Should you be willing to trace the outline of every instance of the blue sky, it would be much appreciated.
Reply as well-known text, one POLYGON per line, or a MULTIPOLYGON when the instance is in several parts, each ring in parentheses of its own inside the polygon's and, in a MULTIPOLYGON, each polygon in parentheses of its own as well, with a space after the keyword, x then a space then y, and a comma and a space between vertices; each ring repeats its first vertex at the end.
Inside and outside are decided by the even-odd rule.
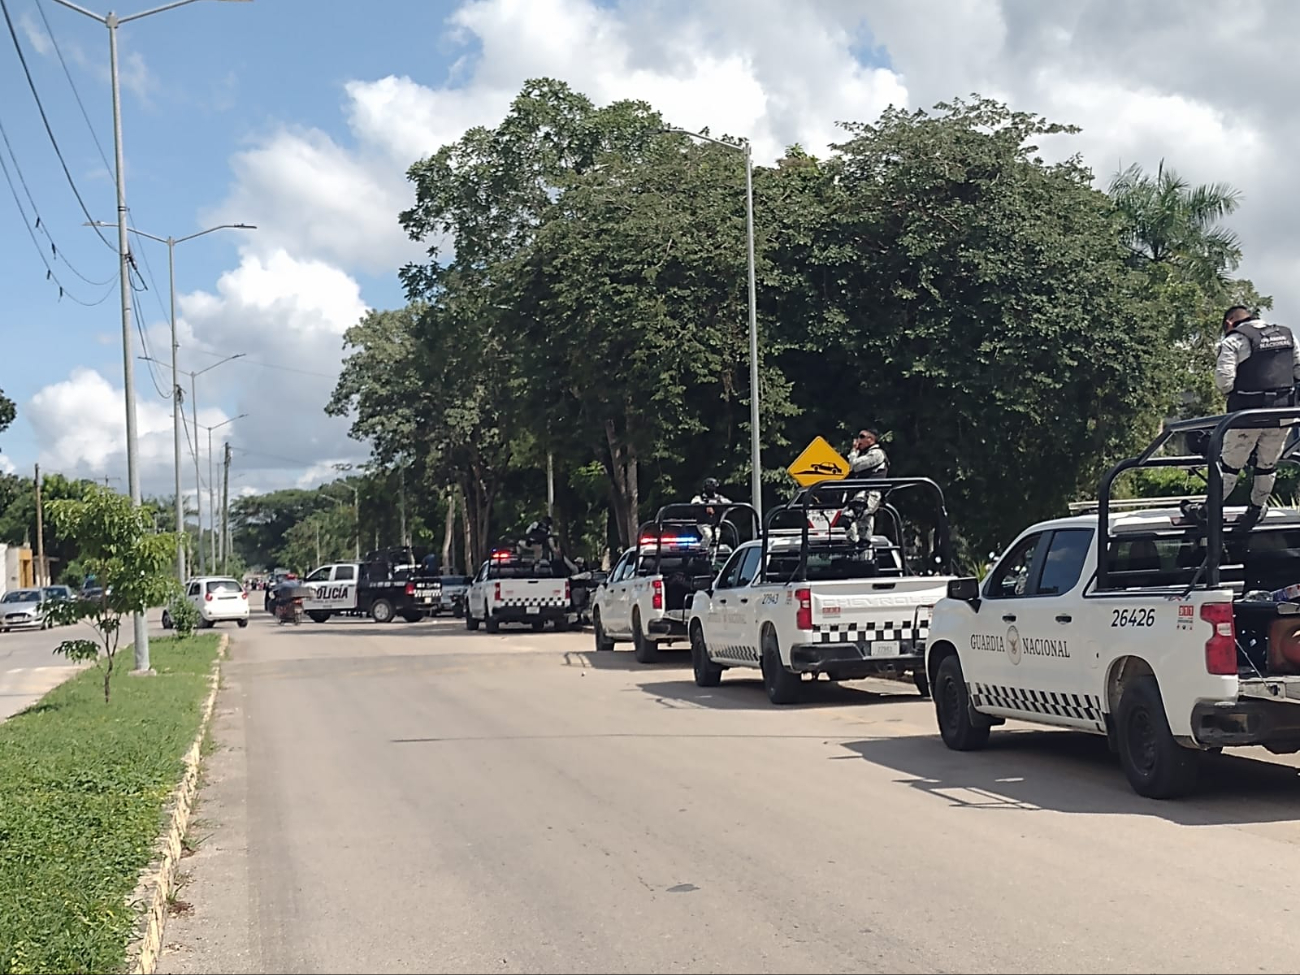
MULTIPOLYGON (((400 304, 396 268, 419 253, 397 226, 397 212, 410 202, 404 168, 475 124, 495 125, 527 77, 558 76, 600 103, 627 96, 648 99, 675 124, 751 136, 762 162, 796 141, 815 153, 840 137, 837 120, 871 121, 890 103, 916 108, 976 91, 1084 128, 1083 134, 1048 146, 1049 154, 1081 151, 1103 180, 1120 165, 1165 161, 1195 180, 1227 180, 1246 194, 1232 224, 1245 238, 1249 272, 1286 314, 1300 296, 1300 251, 1289 236, 1300 214, 1289 176, 1300 134, 1285 100, 1299 70, 1281 45, 1300 28, 1300 14, 1280 0, 1215 1, 1176 10, 1146 0, 1048 4, 1011 0, 719 0, 408 0, 255 0, 243 4, 203 0, 121 28, 128 203, 134 225, 158 236, 182 236, 225 221, 258 224, 256 233, 219 232, 176 248, 182 369, 204 369, 229 353, 246 355, 199 378, 200 423, 209 427, 248 413, 220 430, 237 448, 232 484, 236 491, 313 483, 332 475, 331 464, 365 459, 365 448, 346 438, 346 422, 322 414, 344 353, 341 335, 368 308, 400 304), (1226 75, 1208 71, 1222 23, 1230 23, 1242 48, 1260 52, 1257 70, 1226 75)), ((0 439, 0 464, 109 478, 125 487, 121 339, 114 253, 87 230, 37 114, 7 31, 0 28, 0 118, 46 229, 75 270, 105 285, 86 285, 61 260, 53 266, 72 294, 108 300, 90 309, 58 298, 6 186, 0 185, 5 315, 0 329, 0 387, 19 404, 19 420, 0 439)), ((113 185, 51 45, 41 14, 49 21, 105 152, 112 153, 106 29, 50 0, 5 0, 72 177, 97 219, 114 219, 113 185)), ((146 491, 169 492, 172 466, 170 406, 137 362, 142 466, 146 491)), ((166 248, 139 243, 158 289, 139 295, 151 353, 166 357, 166 248)), ((125 15, 152 4, 123 0, 125 15)))

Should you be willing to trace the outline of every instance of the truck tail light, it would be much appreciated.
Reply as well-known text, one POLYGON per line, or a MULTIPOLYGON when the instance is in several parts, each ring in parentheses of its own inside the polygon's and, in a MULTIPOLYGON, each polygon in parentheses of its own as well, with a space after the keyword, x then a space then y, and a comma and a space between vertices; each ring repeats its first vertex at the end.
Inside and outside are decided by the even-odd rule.
POLYGON ((405 587, 405 594, 408 596, 414 595, 415 590, 414 583, 408 581, 405 587))
POLYGON ((658 610, 662 610, 664 606, 663 591, 663 582, 659 578, 653 581, 653 587, 652 608, 658 610))
POLYGON ((494 601, 501 602, 501 586, 499 582, 494 583, 494 601))
POLYGON ((796 589, 795 596, 797 603, 796 628, 802 631, 808 631, 813 629, 811 599, 811 590, 807 588, 796 589))
POLYGON ((570 581, 566 579, 564 585, 564 601, 567 603, 571 601, 571 585, 570 581))
POLYGON ((1200 618, 1213 626, 1213 632, 1205 644, 1206 667, 1209 674, 1235 676, 1238 672, 1233 609, 1233 605, 1228 602, 1204 603, 1200 608, 1200 618))

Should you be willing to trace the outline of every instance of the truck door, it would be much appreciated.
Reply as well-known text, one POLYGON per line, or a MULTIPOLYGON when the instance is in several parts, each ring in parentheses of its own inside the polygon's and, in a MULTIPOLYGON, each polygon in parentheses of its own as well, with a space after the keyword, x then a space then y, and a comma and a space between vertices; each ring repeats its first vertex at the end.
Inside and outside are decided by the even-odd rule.
POLYGON ((313 592, 314 596, 306 608, 310 610, 331 611, 339 611, 353 608, 355 604, 356 585, 355 580, 355 567, 349 564, 337 564, 320 567, 308 576, 304 582, 313 592))
POLYGON ((1094 531, 1089 528, 1070 528, 1031 534, 1016 544, 990 576, 985 589, 986 600, 978 613, 982 625, 976 628, 969 654, 962 655, 972 697, 978 707, 1032 716, 1036 720, 1094 730, 1100 717, 1100 701, 1085 692, 1086 646, 1083 629, 1082 572, 1094 531))
POLYGON ((738 626, 734 623, 733 615, 739 606, 741 590, 737 589, 742 566, 748 550, 738 551, 732 554, 717 577, 705 622, 705 639, 711 655, 718 659, 753 660, 745 655, 738 641, 738 626))

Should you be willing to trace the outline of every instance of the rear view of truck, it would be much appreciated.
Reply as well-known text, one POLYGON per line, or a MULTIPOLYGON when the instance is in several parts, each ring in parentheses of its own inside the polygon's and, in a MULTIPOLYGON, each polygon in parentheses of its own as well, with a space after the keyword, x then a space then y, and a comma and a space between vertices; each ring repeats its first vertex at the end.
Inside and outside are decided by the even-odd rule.
POLYGON ((556 578, 550 561, 522 558, 512 549, 503 547, 494 550, 471 586, 466 608, 466 625, 469 630, 476 630, 481 622, 489 632, 496 632, 502 623, 527 623, 540 632, 550 620, 560 629, 568 629, 574 617, 568 577, 556 578))

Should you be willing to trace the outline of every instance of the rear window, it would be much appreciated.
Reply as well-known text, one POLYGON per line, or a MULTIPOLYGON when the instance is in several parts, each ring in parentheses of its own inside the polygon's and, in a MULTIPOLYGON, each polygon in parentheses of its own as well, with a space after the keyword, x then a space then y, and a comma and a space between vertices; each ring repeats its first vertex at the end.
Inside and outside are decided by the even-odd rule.
MULTIPOLYGON (((1175 531, 1166 533, 1150 532, 1123 534, 1110 542, 1108 549, 1109 587, 1116 589, 1190 585, 1205 559, 1205 539, 1203 535, 1175 531)), ((1225 531, 1221 567, 1221 583, 1239 584, 1246 590, 1276 590, 1300 581, 1300 529, 1289 527, 1285 529, 1255 529, 1244 540, 1225 531)))
MULTIPOLYGON (((807 562, 807 581, 830 581, 902 576, 902 563, 899 551, 894 547, 876 547, 873 558, 865 558, 863 553, 847 545, 810 547, 807 562)), ((792 580, 798 576, 800 556, 798 549, 769 553, 767 575, 769 581, 792 580)))
POLYGON ((487 578, 492 579, 518 579, 551 578, 555 576, 550 564, 545 562, 532 563, 522 562, 518 563, 500 562, 495 562, 490 565, 487 578))
POLYGON ((206 593, 211 594, 234 593, 238 593, 242 591, 242 586, 234 580, 210 580, 206 582, 206 593))

